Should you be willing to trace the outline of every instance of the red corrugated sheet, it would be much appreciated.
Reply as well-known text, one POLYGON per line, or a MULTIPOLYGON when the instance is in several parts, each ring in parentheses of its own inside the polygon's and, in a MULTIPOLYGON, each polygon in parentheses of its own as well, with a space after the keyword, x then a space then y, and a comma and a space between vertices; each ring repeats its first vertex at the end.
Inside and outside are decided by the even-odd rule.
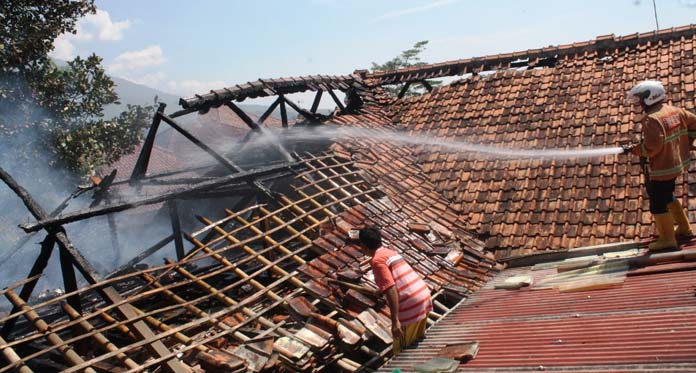
MULTIPOLYGON (((581 371, 605 372, 634 371, 696 371, 696 269, 682 270, 673 272, 628 276, 621 287, 602 290, 562 293, 554 289, 532 290, 494 290, 494 285, 516 273, 527 272, 529 268, 508 270, 501 273, 485 287, 454 310, 444 319, 428 331, 426 339, 397 357, 384 367, 385 372, 399 367, 404 371, 413 371, 413 366, 429 360, 447 343, 477 341, 481 344, 478 356, 473 360, 460 366, 459 371, 581 371)), ((555 270, 533 272, 535 279, 555 270)))

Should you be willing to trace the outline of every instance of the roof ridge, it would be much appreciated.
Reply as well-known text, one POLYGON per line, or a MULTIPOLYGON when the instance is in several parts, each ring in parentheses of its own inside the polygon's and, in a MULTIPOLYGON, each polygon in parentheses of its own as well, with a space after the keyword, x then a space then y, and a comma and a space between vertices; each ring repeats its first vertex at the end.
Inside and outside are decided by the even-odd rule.
POLYGON ((682 26, 642 33, 636 33, 617 37, 613 34, 601 35, 592 40, 526 50, 517 52, 505 53, 449 61, 407 68, 386 72, 377 72, 365 74, 365 78, 370 80, 377 85, 402 83, 410 80, 420 74, 426 75, 422 79, 443 76, 461 75, 466 73, 500 69, 503 65, 522 59, 536 59, 590 52, 602 51, 618 47, 634 47, 642 42, 670 40, 685 36, 690 36, 696 33, 696 24, 682 26))

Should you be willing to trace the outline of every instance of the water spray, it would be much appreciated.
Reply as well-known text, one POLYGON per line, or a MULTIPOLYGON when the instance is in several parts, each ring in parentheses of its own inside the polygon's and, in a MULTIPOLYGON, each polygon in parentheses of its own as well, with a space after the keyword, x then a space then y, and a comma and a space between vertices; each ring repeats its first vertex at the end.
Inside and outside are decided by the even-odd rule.
POLYGON ((458 152, 465 152, 481 154, 488 159, 570 159, 591 158, 625 153, 624 146, 571 149, 556 148, 552 149, 514 149, 501 146, 476 143, 426 135, 412 135, 399 131, 338 126, 326 126, 307 131, 289 131, 283 136, 289 140, 315 141, 326 140, 358 140, 362 138, 366 138, 387 143, 422 146, 437 148, 441 151, 458 152))

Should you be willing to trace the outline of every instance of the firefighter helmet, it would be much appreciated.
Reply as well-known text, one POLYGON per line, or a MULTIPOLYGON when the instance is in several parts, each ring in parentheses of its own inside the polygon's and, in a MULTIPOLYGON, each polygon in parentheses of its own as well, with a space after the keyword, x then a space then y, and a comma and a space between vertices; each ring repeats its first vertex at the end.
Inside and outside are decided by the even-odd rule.
POLYGON ((646 105, 649 106, 653 105, 666 99, 666 93, 661 81, 646 80, 633 87, 627 94, 627 101, 631 103, 637 103, 641 101, 646 105))

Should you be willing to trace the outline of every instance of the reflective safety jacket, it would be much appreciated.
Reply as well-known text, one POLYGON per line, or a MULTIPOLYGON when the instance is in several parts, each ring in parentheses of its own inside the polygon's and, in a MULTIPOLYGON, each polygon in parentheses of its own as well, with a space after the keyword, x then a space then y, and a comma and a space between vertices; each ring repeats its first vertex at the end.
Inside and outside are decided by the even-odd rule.
POLYGON ((640 155, 649 159, 650 180, 673 180, 689 168, 691 143, 696 137, 696 115, 683 109, 666 104, 661 104, 654 107, 649 110, 642 122, 642 134, 643 138, 639 149, 640 155))

